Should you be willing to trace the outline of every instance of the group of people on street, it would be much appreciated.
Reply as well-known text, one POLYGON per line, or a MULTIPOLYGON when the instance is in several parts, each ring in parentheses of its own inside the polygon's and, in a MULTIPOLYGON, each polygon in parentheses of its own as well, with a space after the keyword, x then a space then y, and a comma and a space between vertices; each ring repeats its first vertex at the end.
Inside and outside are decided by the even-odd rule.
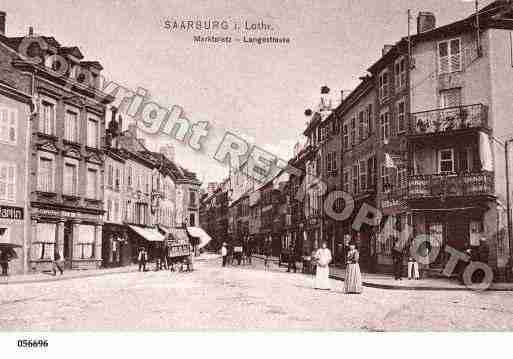
MULTIPOLYGON (((349 246, 349 250, 346 257, 346 269, 344 283, 344 292, 357 294, 361 293, 363 289, 361 273, 359 263, 359 253, 355 245, 351 243, 349 246)), ((314 258, 316 267, 315 286, 316 289, 325 290, 330 290, 331 288, 329 278, 329 265, 333 259, 331 252, 327 247, 327 243, 323 241, 321 248, 316 251, 314 258)))
MULTIPOLYGON (((178 270, 181 272, 192 272, 194 268, 193 259, 194 254, 192 251, 188 256, 184 257, 180 257, 176 259, 169 256, 169 247, 165 246, 155 248, 155 271, 166 270, 175 271, 175 265, 179 266, 178 270)), ((138 262, 138 267, 139 271, 147 272, 146 266, 149 260, 148 250, 142 245, 139 249, 137 258, 138 262)))
MULTIPOLYGON (((413 253, 416 251, 419 256, 423 258, 428 258, 431 250, 431 246, 430 243, 425 243, 419 246, 419 248, 411 248, 415 245, 413 240, 410 241, 408 245, 402 247, 398 237, 394 238, 392 249, 393 273, 395 280, 402 280, 403 274, 403 263, 405 256, 407 259, 407 278, 410 280, 420 280, 422 272, 418 262, 413 253)), ((461 281, 463 282, 463 274, 467 266, 473 261, 488 263, 489 248, 485 237, 480 239, 479 246, 468 247, 465 251, 469 258, 468 262, 460 261, 458 262, 456 268, 456 273, 461 281)), ((475 281, 477 282, 481 281, 484 274, 479 271, 476 271, 475 281)), ((442 247, 439 252, 443 251, 442 247)))
POLYGON ((222 265, 224 267, 228 265, 235 264, 239 265, 252 264, 252 249, 250 245, 237 244, 230 247, 226 242, 223 242, 221 247, 222 265))

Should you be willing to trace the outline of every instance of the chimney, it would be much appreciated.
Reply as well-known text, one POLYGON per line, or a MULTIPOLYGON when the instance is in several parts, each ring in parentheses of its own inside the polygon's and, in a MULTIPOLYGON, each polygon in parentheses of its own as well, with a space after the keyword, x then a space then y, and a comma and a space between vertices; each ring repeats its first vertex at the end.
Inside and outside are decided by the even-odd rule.
POLYGON ((34 33, 32 25, 31 27, 30 25, 28 35, 31 36, 33 36, 34 33))
POLYGON ((344 99, 344 90, 341 90, 340 93, 340 103, 343 103, 344 99))
POLYGON ((436 28, 436 19, 435 15, 431 12, 419 12, 418 16, 417 17, 417 34, 419 34, 432 30, 436 28))
POLYGON ((382 56, 384 56, 392 49, 394 45, 387 44, 383 46, 382 51, 382 56))
POLYGON ((0 34, 5 36, 6 32, 6 12, 2 11, 0 11, 0 34))
POLYGON ((160 149, 160 153, 164 155, 167 158, 172 161, 174 161, 175 153, 175 149, 173 145, 169 144, 166 145, 161 147, 160 149))

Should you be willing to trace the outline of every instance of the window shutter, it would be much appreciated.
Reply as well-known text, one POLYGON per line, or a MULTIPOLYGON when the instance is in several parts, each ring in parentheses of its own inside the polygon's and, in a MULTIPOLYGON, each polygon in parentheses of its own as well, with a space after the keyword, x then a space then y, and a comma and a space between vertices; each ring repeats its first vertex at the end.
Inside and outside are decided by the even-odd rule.
POLYGON ((450 62, 451 72, 460 71, 461 69, 461 50, 460 41, 459 39, 455 39, 450 41, 450 62))

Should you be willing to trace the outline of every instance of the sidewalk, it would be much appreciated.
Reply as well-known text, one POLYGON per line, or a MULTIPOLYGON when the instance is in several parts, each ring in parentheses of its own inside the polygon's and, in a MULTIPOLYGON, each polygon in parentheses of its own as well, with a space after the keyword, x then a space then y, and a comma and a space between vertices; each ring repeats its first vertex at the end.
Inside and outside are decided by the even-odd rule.
MULTIPOLYGON (((0 285, 17 284, 39 283, 59 281, 72 279, 93 277, 116 274, 129 273, 138 271, 138 264, 133 264, 127 266, 111 268, 107 268, 84 270, 66 270, 62 276, 58 273, 55 277, 50 273, 35 273, 14 275, 10 275, 6 277, 0 276, 0 285)), ((200 256, 194 258, 194 262, 202 262, 220 257, 217 255, 213 255, 209 253, 205 253, 200 256)), ((156 264, 152 263, 147 263, 147 270, 153 270, 156 264)))
MULTIPOLYGON (((429 290, 434 291, 439 290, 448 291, 469 290, 467 287, 454 280, 442 278, 429 278, 418 280, 408 280, 408 278, 404 278, 401 280, 395 280, 392 275, 372 273, 362 273, 362 279, 364 287, 395 290, 429 290)), ((345 269, 332 266, 330 269, 330 277, 336 280, 343 281, 345 276, 345 269)), ((513 283, 493 283, 488 290, 499 291, 513 291, 513 283)), ((278 262, 278 257, 271 257, 271 259, 276 265, 278 262)), ((265 258, 259 255, 255 255, 252 257, 262 260, 265 258)), ((280 267, 285 269, 287 267, 280 267)))
POLYGON ((10 275, 6 277, 0 277, 0 285, 31 283, 38 283, 59 281, 80 278, 94 277, 106 275, 134 272, 138 271, 138 266, 136 265, 123 266, 125 267, 108 268, 84 270, 65 270, 63 275, 58 274, 54 276, 50 273, 34 273, 28 274, 10 275))

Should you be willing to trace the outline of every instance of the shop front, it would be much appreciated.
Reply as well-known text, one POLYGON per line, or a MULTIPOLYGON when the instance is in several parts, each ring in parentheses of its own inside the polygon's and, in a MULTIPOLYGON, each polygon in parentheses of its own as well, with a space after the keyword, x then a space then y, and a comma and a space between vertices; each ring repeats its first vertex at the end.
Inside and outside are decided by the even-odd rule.
POLYGON ((32 271, 47 271, 51 270, 55 253, 58 252, 62 254, 65 260, 65 267, 69 269, 95 269, 100 267, 102 263, 102 213, 80 212, 75 210, 38 207, 34 206, 31 218, 31 227, 30 256, 29 265, 32 271))
POLYGON ((109 223, 105 223, 103 227, 102 238, 102 257, 103 267, 118 267, 130 265, 132 263, 132 259, 131 255, 132 251, 131 244, 128 240, 127 230, 124 225, 109 223))

